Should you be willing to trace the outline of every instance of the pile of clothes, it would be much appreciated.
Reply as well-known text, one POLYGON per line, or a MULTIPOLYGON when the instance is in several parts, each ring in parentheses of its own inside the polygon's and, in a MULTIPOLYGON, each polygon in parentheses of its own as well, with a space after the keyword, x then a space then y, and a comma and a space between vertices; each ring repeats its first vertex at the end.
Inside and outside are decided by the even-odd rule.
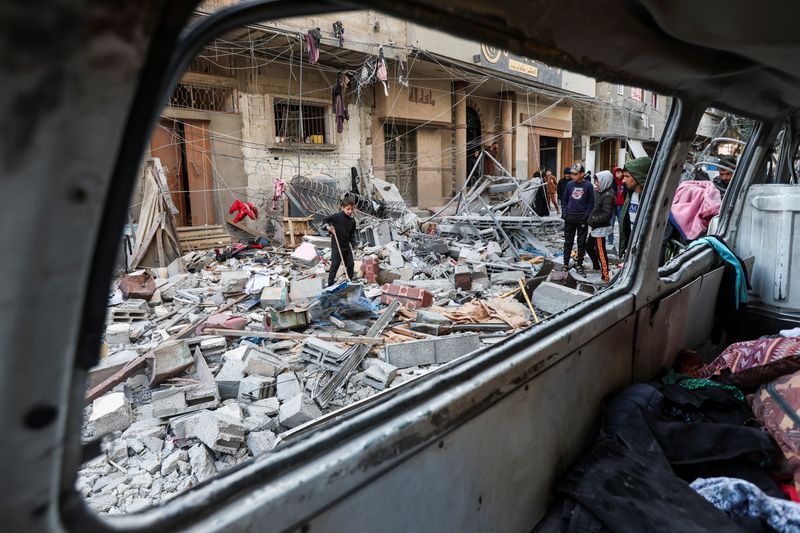
POLYGON ((794 329, 777 336, 732 344, 707 366, 684 358, 679 364, 680 373, 671 369, 659 382, 634 384, 609 402, 595 440, 576 466, 569 472, 558 488, 556 501, 535 531, 584 532, 701 531, 800 532, 800 364, 800 339, 794 329))

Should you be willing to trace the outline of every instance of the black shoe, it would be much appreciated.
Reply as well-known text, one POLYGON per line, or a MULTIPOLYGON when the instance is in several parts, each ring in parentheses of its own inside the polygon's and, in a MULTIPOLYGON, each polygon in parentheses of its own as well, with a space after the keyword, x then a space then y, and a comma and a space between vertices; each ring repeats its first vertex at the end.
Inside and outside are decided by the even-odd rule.
POLYGON ((577 267, 576 266, 576 270, 577 274, 583 277, 587 276, 586 275, 586 272, 583 266, 582 265, 577 267))
POLYGON ((566 264, 562 266, 561 269, 562 272, 567 272, 571 269, 570 268, 568 264, 566 264))

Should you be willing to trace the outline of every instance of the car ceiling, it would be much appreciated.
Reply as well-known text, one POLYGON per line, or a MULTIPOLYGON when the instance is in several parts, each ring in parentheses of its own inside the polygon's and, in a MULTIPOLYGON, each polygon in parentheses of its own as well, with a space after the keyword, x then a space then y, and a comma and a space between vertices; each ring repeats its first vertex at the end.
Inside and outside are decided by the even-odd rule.
POLYGON ((800 11, 800 4, 783 0, 759 4, 737 0, 705 0, 701 2, 685 0, 652 0, 601 2, 581 0, 535 0, 524 2, 509 0, 437 0, 436 4, 419 1, 373 0, 366 7, 486 43, 560 67, 607 81, 642 87, 763 118, 777 118, 800 106, 800 62, 797 54, 800 43, 795 22, 800 11))

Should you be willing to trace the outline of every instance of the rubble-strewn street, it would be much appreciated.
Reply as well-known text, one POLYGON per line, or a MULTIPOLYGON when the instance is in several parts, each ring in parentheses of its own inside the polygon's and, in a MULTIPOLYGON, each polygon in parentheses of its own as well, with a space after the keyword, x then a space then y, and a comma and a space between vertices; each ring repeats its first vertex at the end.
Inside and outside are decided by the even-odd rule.
MULTIPOLYGON (((310 220, 307 235, 289 235, 296 245, 262 246, 263 240, 211 250, 187 252, 164 268, 143 269, 121 276, 111 293, 103 358, 89 374, 84 440, 102 438, 103 455, 83 465, 77 484, 92 508, 109 514, 131 512, 165 500, 216 474, 291 441, 293 432, 312 420, 405 383, 444 364, 499 341, 555 312, 589 297, 595 286, 553 267, 561 243, 559 218, 535 216, 528 207, 531 183, 508 177, 485 177, 459 195, 443 212, 423 223, 399 201, 384 219, 366 210, 356 212, 362 244, 356 252, 356 279, 347 281, 341 268, 339 282, 325 289, 331 239, 315 232, 316 223, 310 220)), ((339 191, 319 189, 314 195, 316 212, 332 212, 339 191)), ((390 202, 392 187, 383 183, 383 202, 390 202)), ((304 197, 302 185, 292 189, 299 205, 304 197)), ((157 203, 148 208, 157 212, 168 207, 157 203)), ((277 231, 276 242, 288 236, 277 231)))

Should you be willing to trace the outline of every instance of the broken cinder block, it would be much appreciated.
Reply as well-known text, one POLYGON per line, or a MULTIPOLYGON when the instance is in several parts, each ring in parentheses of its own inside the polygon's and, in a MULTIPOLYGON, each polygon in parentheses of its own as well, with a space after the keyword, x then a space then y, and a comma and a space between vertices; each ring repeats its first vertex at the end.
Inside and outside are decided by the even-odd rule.
POLYGON ((540 284, 533 293, 533 303, 536 307, 549 314, 555 314, 578 304, 591 297, 591 295, 568 287, 547 281, 540 284))
POLYGON ((206 410, 175 418, 171 423, 172 430, 176 437, 181 439, 196 438, 212 450, 221 453, 234 454, 244 442, 244 426, 234 419, 223 414, 219 414, 206 410))
POLYGON ((396 344, 389 344, 384 347, 384 361, 399 368, 445 363, 478 349, 482 346, 478 334, 473 333, 462 335, 452 335, 396 344))
POLYGON ((92 413, 90 420, 94 426, 96 436, 101 436, 116 431, 126 430, 131 424, 132 420, 132 415, 129 401, 124 392, 112 392, 94 400, 92 407, 92 413))
POLYGON ((231 294, 243 292, 246 284, 250 277, 250 272, 242 270, 234 270, 232 271, 225 271, 221 273, 219 287, 223 294, 231 294))
POLYGON ((309 398, 302 394, 298 394, 284 402, 279 411, 280 424, 288 428, 293 428, 323 415, 317 405, 309 398))
POLYGON ((409 309, 419 309, 429 307, 433 304, 433 294, 427 290, 394 284, 387 284, 382 287, 383 293, 381 297, 381 303, 387 305, 395 301, 398 301, 409 309))
POLYGON ((150 385, 154 386, 159 384, 171 377, 178 375, 194 363, 194 359, 186 341, 184 340, 173 340, 162 343, 152 351, 152 355, 148 360, 148 364, 150 376, 150 385))

